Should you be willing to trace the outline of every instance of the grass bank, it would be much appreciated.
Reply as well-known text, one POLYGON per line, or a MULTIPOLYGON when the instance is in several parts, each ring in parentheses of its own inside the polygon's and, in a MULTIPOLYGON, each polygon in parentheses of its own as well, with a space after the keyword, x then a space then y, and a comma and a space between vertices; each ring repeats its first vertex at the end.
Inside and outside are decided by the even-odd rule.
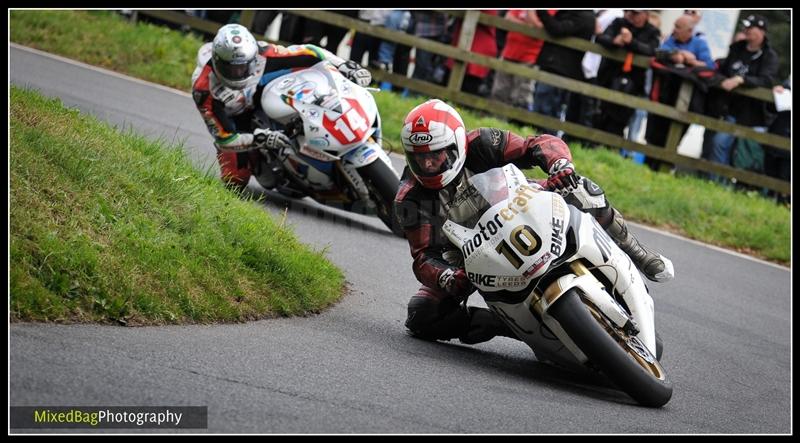
MULTIPOLYGON (((790 260, 790 208, 776 204, 753 193, 734 192, 700 179, 653 172, 646 167, 621 158, 615 151, 585 149, 574 143, 571 147, 578 172, 588 176, 604 188, 610 201, 630 220, 661 228, 708 243, 726 247, 779 263, 788 265, 790 260)), ((197 48, 203 43, 197 36, 142 23, 133 25, 115 13, 99 11, 85 12, 63 11, 11 11, 10 29, 12 41, 118 71, 147 80, 188 91, 197 48)), ((382 117, 386 145, 396 150, 399 145, 399 129, 406 113, 423 99, 408 99, 392 93, 382 92, 375 95, 382 117)), ((532 134, 534 128, 520 127, 458 107, 468 127, 491 126, 513 130, 520 134, 532 134)))
POLYGON ((318 251, 312 251, 297 241, 292 232, 280 226, 263 209, 228 192, 217 179, 198 172, 183 155, 181 149, 131 134, 121 134, 94 118, 63 107, 59 100, 47 99, 35 92, 11 87, 10 106, 10 170, 11 174, 10 253, 10 306, 11 320, 73 322, 115 322, 125 324, 203 323, 236 321, 316 312, 336 301, 343 293, 344 275, 318 251))

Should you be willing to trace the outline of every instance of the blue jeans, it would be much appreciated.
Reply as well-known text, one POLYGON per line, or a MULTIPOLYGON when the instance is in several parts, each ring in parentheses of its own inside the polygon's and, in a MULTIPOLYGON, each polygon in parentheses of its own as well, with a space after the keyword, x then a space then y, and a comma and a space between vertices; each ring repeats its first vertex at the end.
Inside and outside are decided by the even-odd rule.
MULTIPOLYGON (((731 165, 731 152, 733 144, 735 140, 735 136, 729 133, 718 132, 713 136, 712 149, 710 157, 710 161, 727 165, 731 165)), ((736 119, 732 116, 729 115, 724 117, 725 122, 735 123, 736 119)))
MULTIPOLYGON (((647 115, 646 111, 637 108, 628 125, 628 133, 626 138, 632 141, 636 141, 636 137, 640 130, 644 119, 647 115)), ((630 151, 625 149, 621 149, 621 153, 623 157, 632 157, 636 163, 642 164, 645 158, 644 154, 634 151, 630 151)))
POLYGON ((639 133, 643 122, 647 115, 646 111, 637 108, 628 125, 628 134, 627 139, 630 140, 635 141, 636 137, 639 133))
MULTIPOLYGON (((709 160, 713 162, 730 166, 732 150, 736 138, 733 134, 721 132, 717 132, 712 139, 712 147, 709 160)), ((720 182, 727 180, 723 177, 719 176, 715 174, 709 174, 710 179, 720 182)), ((736 123, 735 117, 728 115, 724 117, 725 122, 736 123)), ((759 126, 751 128, 758 132, 765 133, 767 128, 762 126, 759 126)))
MULTIPOLYGON (((385 20, 384 27, 392 30, 405 31, 411 26, 411 13, 406 10, 393 10, 385 20)), ((397 44, 394 42, 382 40, 378 50, 378 62, 388 65, 392 64, 397 44)))
POLYGON ((416 53, 414 70, 411 78, 413 78, 436 83, 433 75, 435 66, 433 64, 436 54, 417 48, 416 53))
MULTIPOLYGON (((562 105, 564 102, 567 91, 541 82, 537 82, 535 87, 533 105, 533 111, 545 115, 561 119, 562 109, 562 105)), ((557 131, 544 128, 543 132, 554 135, 557 131)))

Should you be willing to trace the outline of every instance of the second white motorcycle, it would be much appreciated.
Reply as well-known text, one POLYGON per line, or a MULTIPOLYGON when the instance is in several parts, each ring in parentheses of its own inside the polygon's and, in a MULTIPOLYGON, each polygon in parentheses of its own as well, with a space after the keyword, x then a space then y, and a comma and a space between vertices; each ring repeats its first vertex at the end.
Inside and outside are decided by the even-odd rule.
POLYGON ((256 122, 260 128, 281 129, 295 142, 294 148, 280 152, 261 150, 261 161, 254 169, 254 176, 264 189, 275 189, 281 193, 294 198, 308 196, 323 204, 334 205, 350 211, 374 213, 398 236, 404 235, 393 214, 393 202, 399 186, 399 175, 382 147, 381 120, 375 101, 370 91, 348 80, 330 63, 323 61, 311 67, 275 78, 264 86, 256 119, 263 112, 262 120, 256 122))

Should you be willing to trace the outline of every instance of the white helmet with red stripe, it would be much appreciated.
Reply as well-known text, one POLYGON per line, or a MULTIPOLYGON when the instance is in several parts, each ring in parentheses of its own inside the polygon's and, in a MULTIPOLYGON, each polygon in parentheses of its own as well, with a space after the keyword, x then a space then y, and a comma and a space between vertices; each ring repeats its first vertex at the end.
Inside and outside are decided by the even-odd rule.
POLYGON ((466 130, 460 115, 452 107, 440 100, 432 99, 414 108, 406 117, 401 132, 401 138, 410 171, 424 187, 432 189, 441 189, 452 181, 461 171, 464 165, 466 156, 466 130))

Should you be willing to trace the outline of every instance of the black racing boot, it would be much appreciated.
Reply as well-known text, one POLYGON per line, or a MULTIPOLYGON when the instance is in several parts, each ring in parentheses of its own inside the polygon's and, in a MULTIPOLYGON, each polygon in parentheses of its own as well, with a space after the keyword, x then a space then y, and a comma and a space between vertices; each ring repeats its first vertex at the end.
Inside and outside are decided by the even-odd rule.
POLYGON ((469 305, 468 309, 470 320, 469 326, 467 332, 460 336, 459 339, 462 343, 469 344, 474 344, 487 341, 497 336, 503 336, 518 339, 516 335, 510 328, 489 309, 469 305))
POLYGON ((622 216, 615 208, 610 208, 613 212, 613 218, 606 231, 619 247, 629 256, 640 271, 650 280, 656 282, 665 282, 674 278, 674 272, 672 262, 662 255, 654 252, 643 246, 633 234, 629 232, 625 221, 622 216))

